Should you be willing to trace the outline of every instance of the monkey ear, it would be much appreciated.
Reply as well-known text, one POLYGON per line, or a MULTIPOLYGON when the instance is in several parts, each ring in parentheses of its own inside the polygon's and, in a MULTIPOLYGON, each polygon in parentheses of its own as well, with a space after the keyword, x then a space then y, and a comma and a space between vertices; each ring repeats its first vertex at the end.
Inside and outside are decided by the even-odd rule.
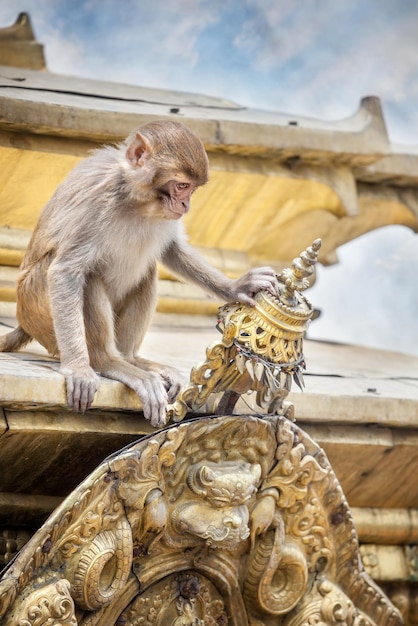
POLYGON ((126 157, 129 162, 133 165, 139 166, 141 167, 145 162, 151 153, 151 146, 148 140, 139 132, 137 132, 134 139, 130 142, 127 148, 126 153, 126 157))

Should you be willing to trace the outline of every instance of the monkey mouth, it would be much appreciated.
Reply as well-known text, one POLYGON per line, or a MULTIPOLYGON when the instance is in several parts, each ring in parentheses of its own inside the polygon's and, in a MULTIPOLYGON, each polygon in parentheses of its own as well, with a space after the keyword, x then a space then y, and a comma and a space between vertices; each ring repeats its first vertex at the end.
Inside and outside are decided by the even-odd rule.
POLYGON ((174 219, 176 220, 182 218, 184 214, 184 212, 179 212, 174 210, 170 208, 167 212, 168 214, 169 219, 174 219))
POLYGON ((174 220, 180 219, 184 215, 184 211, 177 211, 173 206, 174 203, 169 193, 165 192, 164 190, 160 190, 160 195, 159 199, 163 207, 164 212, 165 216, 169 219, 176 219, 174 220))

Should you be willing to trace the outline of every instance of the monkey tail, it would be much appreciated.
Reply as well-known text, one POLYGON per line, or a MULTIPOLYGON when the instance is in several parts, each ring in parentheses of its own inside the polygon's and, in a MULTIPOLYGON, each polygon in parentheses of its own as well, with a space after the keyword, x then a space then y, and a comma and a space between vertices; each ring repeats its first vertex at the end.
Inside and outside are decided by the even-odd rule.
POLYGON ((32 338, 20 325, 11 332, 3 336, 0 336, 0 352, 13 352, 26 345, 32 338))

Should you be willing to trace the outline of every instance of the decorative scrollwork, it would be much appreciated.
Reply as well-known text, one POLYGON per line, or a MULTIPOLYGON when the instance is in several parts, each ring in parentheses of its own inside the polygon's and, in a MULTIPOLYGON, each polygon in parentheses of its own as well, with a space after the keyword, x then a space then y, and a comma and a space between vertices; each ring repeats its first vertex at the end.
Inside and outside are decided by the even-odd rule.
POLYGON ((316 582, 312 590, 300 607, 296 614, 290 614, 284 621, 285 626, 329 626, 375 626, 375 622, 366 615, 357 609, 354 604, 346 594, 338 587, 327 579, 316 582))
POLYGON ((14 621, 8 622, 12 626, 39 626, 77 626, 74 603, 69 591, 70 583, 65 580, 60 580, 52 584, 48 585, 37 591, 34 591, 22 604, 19 608, 14 617, 14 621))

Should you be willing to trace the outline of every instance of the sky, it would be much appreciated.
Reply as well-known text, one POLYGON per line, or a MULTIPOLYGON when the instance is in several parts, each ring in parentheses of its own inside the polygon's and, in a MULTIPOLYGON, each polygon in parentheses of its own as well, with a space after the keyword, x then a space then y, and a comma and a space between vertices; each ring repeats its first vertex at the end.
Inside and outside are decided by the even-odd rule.
MULTIPOLYGON (((151 0, 18 0, 0 0, 0 27, 12 24, 20 11, 29 11, 37 39, 44 44, 48 69, 56 73, 219 96, 249 107, 312 117, 329 121, 352 116, 362 96, 375 95, 381 99, 390 141, 418 147, 418 0, 151 0)), ((397 226, 374 231, 338 248, 338 265, 318 269, 318 281, 307 296, 323 313, 312 325, 309 337, 360 344, 418 355, 418 236, 406 228, 397 226)))

